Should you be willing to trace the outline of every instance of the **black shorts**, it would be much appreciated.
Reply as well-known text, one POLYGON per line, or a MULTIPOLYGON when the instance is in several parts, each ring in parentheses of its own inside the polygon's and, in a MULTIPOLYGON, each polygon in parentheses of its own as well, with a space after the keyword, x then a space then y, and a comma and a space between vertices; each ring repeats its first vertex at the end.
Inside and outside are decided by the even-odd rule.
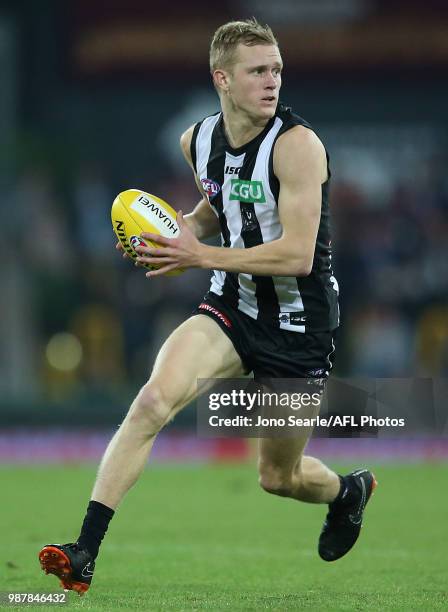
POLYGON ((215 320, 230 339, 241 358, 248 373, 253 371, 255 378, 315 378, 324 379, 328 377, 332 368, 335 349, 334 342, 334 330, 314 333, 301 333, 278 329, 272 326, 254 319, 242 312, 226 306, 222 299, 212 292, 208 292, 199 306, 195 309, 194 314, 204 314, 215 320))

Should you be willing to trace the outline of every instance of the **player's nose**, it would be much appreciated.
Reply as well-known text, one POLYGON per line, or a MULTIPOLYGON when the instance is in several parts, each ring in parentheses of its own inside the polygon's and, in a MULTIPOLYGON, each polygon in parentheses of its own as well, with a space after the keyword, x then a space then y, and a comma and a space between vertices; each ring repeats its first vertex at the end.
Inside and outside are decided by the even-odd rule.
POLYGON ((266 78, 265 86, 267 89, 274 90, 277 88, 277 81, 272 73, 269 73, 267 77, 266 78))

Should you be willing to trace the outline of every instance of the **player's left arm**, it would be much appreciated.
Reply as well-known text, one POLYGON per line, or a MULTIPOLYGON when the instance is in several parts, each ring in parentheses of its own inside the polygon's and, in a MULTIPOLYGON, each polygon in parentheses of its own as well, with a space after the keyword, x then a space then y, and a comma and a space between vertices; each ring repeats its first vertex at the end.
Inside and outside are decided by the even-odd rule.
MULTIPOLYGON (((274 172, 280 182, 279 203, 279 214, 283 232, 280 238, 268 243, 249 248, 233 248, 213 247, 201 243, 196 239, 183 220, 181 212, 177 217, 181 232, 178 239, 166 239, 151 235, 141 234, 166 247, 161 249, 142 248, 140 252, 151 252, 150 263, 167 264, 157 270, 149 272, 146 276, 155 276, 176 268, 194 267, 252 274, 262 276, 306 276, 311 272, 321 211, 321 185, 326 179, 327 167, 325 150, 321 142, 314 132, 302 126, 296 126, 278 138, 274 151, 274 172)), ((141 261, 146 262, 145 256, 141 261)))

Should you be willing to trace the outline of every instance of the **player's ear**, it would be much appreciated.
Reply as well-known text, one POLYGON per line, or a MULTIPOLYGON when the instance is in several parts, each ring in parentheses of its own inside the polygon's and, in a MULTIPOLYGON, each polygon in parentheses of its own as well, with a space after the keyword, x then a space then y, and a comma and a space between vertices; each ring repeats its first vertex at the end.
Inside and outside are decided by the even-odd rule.
POLYGON ((214 85, 220 91, 227 93, 229 87, 228 76, 225 70, 218 69, 213 72, 212 76, 214 85))

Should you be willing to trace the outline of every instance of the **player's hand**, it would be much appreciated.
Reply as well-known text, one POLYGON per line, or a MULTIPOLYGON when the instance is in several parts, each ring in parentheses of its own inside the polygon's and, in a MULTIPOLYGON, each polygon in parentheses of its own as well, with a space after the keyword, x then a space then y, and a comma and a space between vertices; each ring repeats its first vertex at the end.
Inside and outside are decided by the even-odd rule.
POLYGON ((147 277, 159 276, 176 269, 181 269, 201 267, 202 259, 202 251, 204 247, 195 236, 185 221, 181 210, 177 214, 177 222, 180 230, 180 234, 178 238, 166 238, 156 234, 144 232, 140 235, 144 239, 148 239, 160 246, 160 248, 137 246, 136 251, 140 254, 136 261, 141 264, 160 265, 158 269, 146 273, 147 277))
POLYGON ((116 250, 122 252, 122 257, 125 258, 129 258, 128 254, 125 252, 123 247, 121 243, 119 242, 117 242, 115 246, 116 250))

